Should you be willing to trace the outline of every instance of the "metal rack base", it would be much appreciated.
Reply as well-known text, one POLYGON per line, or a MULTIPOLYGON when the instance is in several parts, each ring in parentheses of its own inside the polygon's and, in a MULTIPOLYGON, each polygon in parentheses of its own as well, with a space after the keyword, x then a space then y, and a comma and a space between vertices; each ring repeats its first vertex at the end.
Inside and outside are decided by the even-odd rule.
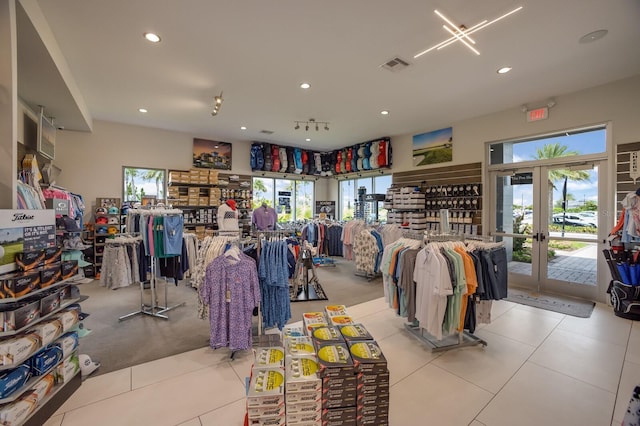
POLYGON ((405 324, 405 327, 409 333, 420 340, 425 343, 431 348, 432 352, 440 352, 463 347, 475 346, 478 345, 487 346, 487 342, 480 338, 465 331, 464 332, 448 336, 441 340, 437 340, 432 336, 427 333, 420 327, 409 324, 405 324))

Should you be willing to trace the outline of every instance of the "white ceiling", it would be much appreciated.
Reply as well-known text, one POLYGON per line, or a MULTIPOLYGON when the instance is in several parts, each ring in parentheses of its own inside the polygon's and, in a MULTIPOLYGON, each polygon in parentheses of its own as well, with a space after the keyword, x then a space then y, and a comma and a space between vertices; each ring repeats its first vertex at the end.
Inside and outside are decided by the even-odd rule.
POLYGON ((25 14, 18 22, 19 96, 31 106, 41 104, 66 129, 89 130, 91 121, 80 113, 85 102, 91 118, 188 132, 195 135, 220 140, 256 140, 320 148, 335 148, 380 137, 434 130, 460 120, 526 104, 541 106, 548 98, 640 74, 640 1, 636 0, 423 0, 328 0, 320 1, 298 0, 22 0, 28 13, 38 4, 70 71, 44 55, 25 14), (520 5, 523 10, 473 35, 480 57, 458 43, 414 59, 415 54, 449 37, 433 9, 438 9, 456 23, 470 27, 484 19, 494 19, 520 5), (330 131, 294 130, 294 121, 311 118, 330 122, 330 131), (378 66, 395 56, 408 60, 411 67, 392 73, 378 66), (598 29, 608 29, 608 36, 591 44, 578 44, 579 37, 598 29), (225 100, 218 116, 211 117, 212 97, 223 91, 225 100), (82 96, 72 96, 81 106, 73 106, 64 90, 73 80, 82 96), (163 41, 155 46, 142 38, 143 32, 158 32, 163 41), (514 70, 502 76, 495 71, 506 64, 514 70), (298 87, 303 81, 312 84, 306 92, 298 87), (137 111, 140 106, 150 110, 145 116, 137 111), (269 136, 260 133, 261 129, 275 132, 269 136), (391 111, 387 117, 379 115, 384 109, 391 111))

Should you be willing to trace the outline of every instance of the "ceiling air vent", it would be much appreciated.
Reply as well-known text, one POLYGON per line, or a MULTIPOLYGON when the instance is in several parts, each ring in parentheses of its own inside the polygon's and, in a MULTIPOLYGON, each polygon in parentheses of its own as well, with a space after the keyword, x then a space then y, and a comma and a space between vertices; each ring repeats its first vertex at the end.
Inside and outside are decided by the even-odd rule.
POLYGON ((260 133, 268 135, 270 135, 274 133, 274 131, 266 130, 261 130, 260 133))
POLYGON ((385 69, 389 70, 393 72, 396 72, 405 68, 409 66, 410 64, 406 61, 398 57, 395 57, 379 66, 385 69))

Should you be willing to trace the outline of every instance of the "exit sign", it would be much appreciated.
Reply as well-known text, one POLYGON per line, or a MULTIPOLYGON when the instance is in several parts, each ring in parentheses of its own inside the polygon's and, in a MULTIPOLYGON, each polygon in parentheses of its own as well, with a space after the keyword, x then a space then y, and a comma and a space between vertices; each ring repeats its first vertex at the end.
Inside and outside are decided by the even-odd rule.
POLYGON ((527 122, 533 122, 546 119, 548 118, 548 107, 543 107, 536 109, 527 111, 527 122))

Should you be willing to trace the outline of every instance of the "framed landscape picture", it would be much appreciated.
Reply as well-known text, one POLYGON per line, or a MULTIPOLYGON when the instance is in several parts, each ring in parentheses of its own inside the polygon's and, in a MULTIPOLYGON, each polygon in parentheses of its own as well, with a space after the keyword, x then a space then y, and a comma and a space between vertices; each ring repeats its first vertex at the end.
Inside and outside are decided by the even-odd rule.
POLYGON ((420 166, 439 163, 448 162, 452 161, 452 147, 453 143, 452 131, 452 127, 442 129, 413 136, 413 166, 420 166))
POLYGON ((193 143, 193 167, 197 168, 201 168, 225 170, 231 170, 232 160, 232 144, 223 142, 194 138, 193 143))

